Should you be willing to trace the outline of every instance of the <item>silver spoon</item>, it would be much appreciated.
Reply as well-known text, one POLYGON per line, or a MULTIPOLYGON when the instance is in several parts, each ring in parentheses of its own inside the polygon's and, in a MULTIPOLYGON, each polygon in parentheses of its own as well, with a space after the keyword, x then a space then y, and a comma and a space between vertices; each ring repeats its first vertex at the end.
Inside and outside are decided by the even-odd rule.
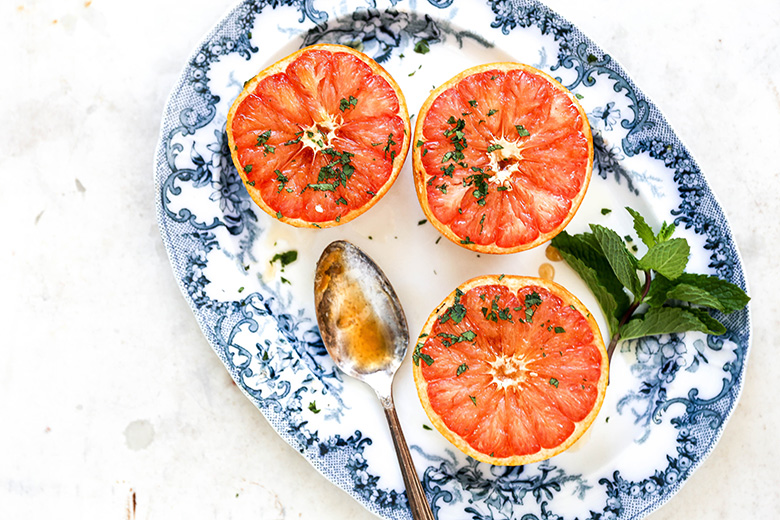
POLYGON ((379 267, 357 247, 346 241, 335 241, 325 248, 317 264, 314 283, 316 316, 325 347, 337 366, 345 373, 368 384, 376 393, 384 409, 400 466, 412 515, 415 520, 434 520, 433 515, 418 477, 395 410, 392 395, 392 385, 395 374, 406 353, 409 339, 408 327, 402 307, 391 285, 379 267))

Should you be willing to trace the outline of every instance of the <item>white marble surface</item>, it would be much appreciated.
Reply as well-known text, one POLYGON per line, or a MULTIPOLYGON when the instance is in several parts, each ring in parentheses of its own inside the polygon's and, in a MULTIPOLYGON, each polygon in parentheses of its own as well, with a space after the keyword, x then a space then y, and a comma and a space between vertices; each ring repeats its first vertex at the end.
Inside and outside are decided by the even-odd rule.
MULTIPOLYGON (((202 335, 173 278, 155 221, 152 161, 163 104, 192 48, 231 5, 230 0, 139 0, 131 2, 68 0, 6 0, 0 4, 0 42, 7 53, 0 88, 0 221, 6 225, 0 252, 0 418, 0 518, 370 519, 374 517, 312 469, 298 453, 279 439, 253 405, 240 393, 202 335)), ((779 284, 773 259, 780 251, 780 214, 776 196, 780 175, 780 4, 775 0, 626 2, 622 0, 550 0, 548 4, 580 27, 613 56, 660 107, 699 162, 729 216, 746 265, 753 301, 754 338, 742 399, 717 448, 674 499, 649 518, 775 518, 780 504, 780 451, 775 447, 780 415, 777 385, 779 364, 774 337, 780 325, 779 284)))

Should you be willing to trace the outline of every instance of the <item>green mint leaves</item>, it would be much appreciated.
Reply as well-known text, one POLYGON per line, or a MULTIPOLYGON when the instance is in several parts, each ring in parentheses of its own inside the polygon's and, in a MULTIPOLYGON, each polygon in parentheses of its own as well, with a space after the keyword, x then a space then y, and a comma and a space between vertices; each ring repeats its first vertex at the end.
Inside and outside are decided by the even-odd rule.
POLYGON ((689 245, 685 239, 678 238, 659 243, 649 248, 648 252, 639 260, 638 265, 639 269, 646 270, 653 270, 670 279, 675 279, 682 275, 687 264, 690 251, 689 245))
POLYGON ((662 276, 656 277, 644 302, 653 307, 660 307, 668 300, 676 300, 702 306, 710 307, 726 314, 734 312, 745 306, 750 298, 738 287, 716 277, 698 274, 684 273, 674 280, 670 280, 662 276))
POLYGON ((622 285, 629 289, 632 294, 636 297, 641 296, 642 287, 637 272, 637 268, 635 257, 629 252, 624 243, 622 238, 613 230, 597 225, 591 224, 591 229, 598 245, 604 254, 607 261, 618 280, 622 285))
POLYGON ((593 233, 586 233, 572 236, 563 231, 553 239, 552 244, 559 252, 568 265, 574 269, 590 288, 605 315, 611 335, 617 330, 620 319, 627 312, 631 303, 622 283, 617 278, 593 233))
POLYGON ((661 307, 650 309, 645 313, 630 320, 620 329, 621 339, 632 339, 650 335, 655 335, 693 331, 698 331, 718 335, 726 332, 725 327, 706 312, 700 309, 687 309, 680 307, 661 307))
MULTIPOLYGON (((652 248, 656 243, 655 235, 651 228, 640 214, 631 208, 626 208, 627 210, 632 216, 634 220, 634 228, 638 236, 648 248, 652 248)), ((603 209, 601 214, 604 214, 603 209)))
POLYGON ((696 331, 718 335, 725 333, 726 329, 719 321, 710 315, 709 309, 728 314, 743 308, 750 299, 740 287, 713 276, 685 273, 690 253, 690 246, 684 238, 672 238, 676 226, 664 223, 658 232, 654 231, 640 214, 631 208, 626 208, 633 218, 634 231, 648 251, 638 259, 628 248, 618 233, 603 226, 591 224, 591 232, 574 235, 562 232, 550 242, 560 253, 563 259, 577 272, 593 293, 606 318, 611 338, 609 349, 610 357, 619 339, 632 339, 650 335, 696 331))

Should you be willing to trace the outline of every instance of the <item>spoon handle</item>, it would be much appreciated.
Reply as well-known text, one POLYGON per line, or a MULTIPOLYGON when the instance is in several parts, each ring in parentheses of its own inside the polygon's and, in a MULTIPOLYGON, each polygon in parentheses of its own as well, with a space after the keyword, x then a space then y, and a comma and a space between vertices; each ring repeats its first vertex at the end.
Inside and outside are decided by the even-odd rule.
POLYGON ((434 520, 433 514, 424 492, 416 471, 408 446, 406 442, 391 398, 389 399, 381 399, 395 448, 406 489, 413 520, 434 520))

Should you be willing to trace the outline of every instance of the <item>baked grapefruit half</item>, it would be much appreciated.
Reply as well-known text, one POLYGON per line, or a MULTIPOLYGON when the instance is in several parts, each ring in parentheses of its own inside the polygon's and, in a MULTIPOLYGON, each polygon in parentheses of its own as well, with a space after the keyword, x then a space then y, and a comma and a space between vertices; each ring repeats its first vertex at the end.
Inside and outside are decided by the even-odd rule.
POLYGON ((390 189, 403 165, 410 144, 410 124, 405 100, 399 86, 383 68, 368 56, 347 46, 324 44, 304 48, 271 65, 247 82, 228 113, 226 129, 233 161, 251 197, 265 212, 283 222, 298 227, 329 227, 346 223, 368 210, 390 189))
POLYGON ((559 454, 574 444, 594 421, 604 400, 608 379, 608 357, 597 323, 581 302, 559 284, 538 278, 490 275, 473 279, 461 285, 438 306, 425 323, 412 357, 414 379, 421 403, 433 425, 454 445, 472 458, 495 465, 523 465, 543 460, 559 454))
POLYGON ((414 133, 413 158, 414 180, 419 201, 426 216, 441 233, 455 243, 472 250, 487 253, 512 253, 532 248, 549 240, 561 231, 574 216, 586 192, 592 172, 593 152, 592 136, 587 116, 574 95, 552 77, 528 65, 504 62, 481 65, 464 71, 433 91, 420 109, 414 133))

